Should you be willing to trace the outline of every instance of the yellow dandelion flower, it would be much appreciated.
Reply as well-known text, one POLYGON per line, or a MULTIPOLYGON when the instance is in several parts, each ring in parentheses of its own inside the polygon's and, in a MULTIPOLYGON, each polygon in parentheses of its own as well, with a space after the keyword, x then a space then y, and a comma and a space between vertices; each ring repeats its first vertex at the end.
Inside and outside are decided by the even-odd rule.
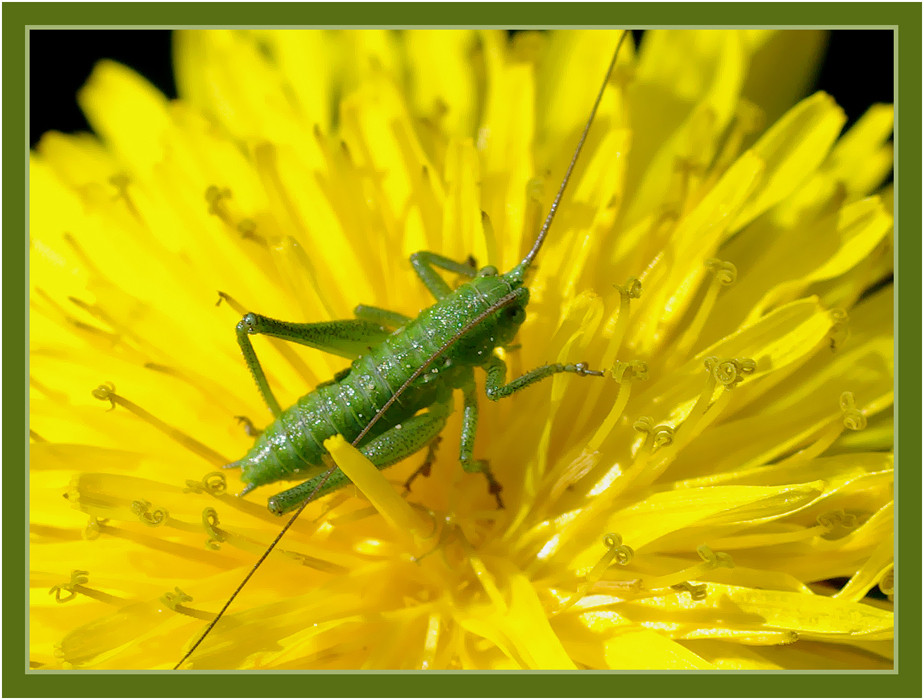
MULTIPOLYGON (((891 596, 893 569, 892 357, 891 212, 891 106, 877 105, 844 134, 845 114, 825 93, 782 108, 790 87, 756 83, 750 70, 817 36, 756 31, 648 32, 638 53, 625 46, 529 287, 533 296, 515 348, 502 349, 512 377, 548 362, 583 362, 608 371, 606 379, 560 375, 496 404, 482 401, 475 455, 488 461, 504 491, 500 510, 481 477, 463 472, 457 459, 462 410, 452 413, 428 478, 417 478, 405 497, 400 486, 422 463, 424 451, 382 473, 338 437, 325 445, 353 484, 311 504, 184 667, 201 669, 891 669, 893 624, 890 599, 866 596, 874 587, 891 596)), ((101 62, 78 97, 96 136, 45 135, 30 160, 31 546, 30 658, 34 669, 168 669, 178 662, 282 526, 263 504, 283 483, 240 497, 238 472, 218 468, 243 456, 253 443, 236 417, 262 427, 271 420, 235 344, 234 327, 246 310, 301 323, 349 318, 359 302, 415 316, 432 302, 406 261, 419 249, 511 269, 530 247, 568 162, 619 32, 504 33, 485 31, 189 31, 175 35, 179 100, 171 103, 132 70, 101 62)), ((253 343, 283 407, 344 368, 347 360, 259 337, 253 343)))

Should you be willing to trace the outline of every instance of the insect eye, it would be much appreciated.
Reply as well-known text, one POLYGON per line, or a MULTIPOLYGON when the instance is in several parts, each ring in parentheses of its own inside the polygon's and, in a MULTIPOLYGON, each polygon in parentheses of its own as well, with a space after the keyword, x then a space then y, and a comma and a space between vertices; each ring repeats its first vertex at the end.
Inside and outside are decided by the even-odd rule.
POLYGON ((481 268, 478 272, 478 277, 494 276, 498 276, 498 271, 496 267, 491 265, 481 268))
POLYGON ((507 309, 507 315, 509 319, 515 323, 521 323, 525 318, 525 311, 522 307, 517 306, 507 309))

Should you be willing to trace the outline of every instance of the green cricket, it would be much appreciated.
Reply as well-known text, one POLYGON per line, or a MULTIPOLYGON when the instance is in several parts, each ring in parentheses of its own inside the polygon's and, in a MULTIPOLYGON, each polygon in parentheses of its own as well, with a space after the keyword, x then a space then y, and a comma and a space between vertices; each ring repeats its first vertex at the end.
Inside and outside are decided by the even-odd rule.
POLYGON ((411 266, 436 301, 416 318, 372 306, 356 306, 354 319, 316 323, 291 323, 248 312, 236 327, 237 339, 247 365, 275 420, 259 434, 248 454, 225 468, 240 468, 245 488, 240 495, 275 481, 304 478, 303 482, 268 498, 268 509, 276 514, 294 513, 195 643, 173 669, 177 669, 192 655, 308 503, 352 482, 332 462, 322 443, 339 433, 381 470, 427 448, 425 463, 406 481, 407 488, 417 475, 429 473, 439 435, 453 409, 453 391, 463 391, 463 413, 459 459, 465 472, 482 474, 499 508, 503 508, 502 489, 486 462, 473 456, 479 410, 473 369, 480 366, 486 373, 485 389, 488 400, 497 401, 558 373, 571 373, 580 376, 605 376, 581 363, 543 365, 507 382, 507 366, 494 350, 511 344, 525 318, 530 295, 525 280, 544 242, 585 141, 628 31, 624 30, 554 200, 530 251, 509 272, 501 273, 491 265, 477 269, 471 261, 458 262, 428 250, 411 255, 411 266), (351 365, 283 411, 274 395, 252 345, 250 335, 264 335, 319 349, 351 360, 351 365), (470 280, 453 290, 437 270, 463 275, 470 280))

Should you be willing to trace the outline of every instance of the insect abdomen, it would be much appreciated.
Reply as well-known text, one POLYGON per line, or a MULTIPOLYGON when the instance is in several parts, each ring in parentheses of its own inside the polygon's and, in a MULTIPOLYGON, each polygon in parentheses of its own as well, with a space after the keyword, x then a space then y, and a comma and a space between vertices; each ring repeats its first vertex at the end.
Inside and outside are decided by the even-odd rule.
MULTIPOLYGON (((353 362, 349 373, 337 382, 318 387, 282 413, 266 429, 246 456, 238 462, 242 469, 241 480, 254 487, 284 479, 305 478, 322 465, 323 441, 338 433, 351 443, 379 411, 409 378, 457 333, 461 318, 470 318, 490 306, 496 296, 510 289, 500 277, 480 279, 462 286, 451 295, 425 310, 415 319, 353 362)), ((461 365, 481 364, 482 358, 475 349, 465 343, 458 343, 452 352, 447 353, 407 388, 367 434, 360 445, 415 414, 417 410, 432 405, 438 395, 456 386, 457 375, 461 365), (471 357, 458 357, 461 349, 471 353, 471 357)), ((494 338, 489 336, 484 339, 486 349, 492 344, 494 338)), ((485 324, 485 330, 495 325, 490 321, 485 324)))
POLYGON ((254 487, 284 479, 297 478, 320 466, 323 452, 323 440, 330 436, 329 421, 323 410, 323 400, 318 390, 303 397, 295 404, 281 413, 262 433, 248 452, 238 463, 242 467, 241 480, 254 487))
MULTIPOLYGON (((305 478, 323 464, 323 441, 339 433, 352 442, 410 373, 402 371, 417 351, 408 352, 409 345, 394 350, 387 341, 354 363, 349 374, 338 382, 318 387, 284 411, 265 429, 249 452, 238 463, 242 469, 241 480, 254 487, 284 479, 305 478)), ((369 434, 367 440, 413 414, 407 407, 425 405, 428 397, 413 390, 404 403, 397 402, 369 434)))

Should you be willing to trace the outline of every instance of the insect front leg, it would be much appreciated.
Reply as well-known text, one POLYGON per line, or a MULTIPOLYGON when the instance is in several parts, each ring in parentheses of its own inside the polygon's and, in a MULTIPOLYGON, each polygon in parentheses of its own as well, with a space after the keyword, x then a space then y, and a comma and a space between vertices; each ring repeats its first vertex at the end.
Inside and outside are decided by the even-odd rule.
MULTIPOLYGON (((445 425, 452 408, 450 395, 449 401, 433 405, 427 412, 413 417, 391 428, 359 448, 360 452, 365 456, 380 470, 403 460, 427 446, 432 445, 445 425)), ((269 510, 275 514, 280 515, 296 509, 309 498, 313 500, 351 483, 344 473, 338 469, 329 475, 323 474, 317 476, 271 497, 268 502, 269 510)))
POLYGON ((569 364, 565 365, 559 363, 544 365, 524 374, 508 383, 505 383, 507 368, 503 360, 493 355, 484 366, 487 375, 485 389, 489 399, 495 401, 509 396, 541 380, 558 373, 572 373, 584 376, 604 376, 603 372, 591 370, 583 363, 569 364))
POLYGON ((474 379, 474 373, 470 372, 462 386, 464 411, 461 432, 460 461, 464 470, 470 473, 483 473, 488 483, 488 491, 495 497, 498 508, 503 509, 504 507, 500 494, 502 486, 495 478, 486 460, 473 459, 473 454, 478 418, 478 402, 477 391, 474 379))
POLYGON ((263 369, 252 346, 249 335, 265 335, 307 346, 350 359, 355 359, 386 338, 390 331, 378 323, 357 319, 312 323, 293 323, 278 320, 248 312, 237 325, 236 329, 238 341, 248 367, 254 377, 261 395, 275 418, 281 413, 281 406, 270 388, 263 369))
POLYGON ((452 289, 446 281, 437 273, 436 268, 463 275, 470 278, 475 277, 478 273, 477 269, 469 262, 459 262, 430 251, 421 251, 410 255, 410 261, 415 271, 436 300, 440 300, 452 293, 452 289))

